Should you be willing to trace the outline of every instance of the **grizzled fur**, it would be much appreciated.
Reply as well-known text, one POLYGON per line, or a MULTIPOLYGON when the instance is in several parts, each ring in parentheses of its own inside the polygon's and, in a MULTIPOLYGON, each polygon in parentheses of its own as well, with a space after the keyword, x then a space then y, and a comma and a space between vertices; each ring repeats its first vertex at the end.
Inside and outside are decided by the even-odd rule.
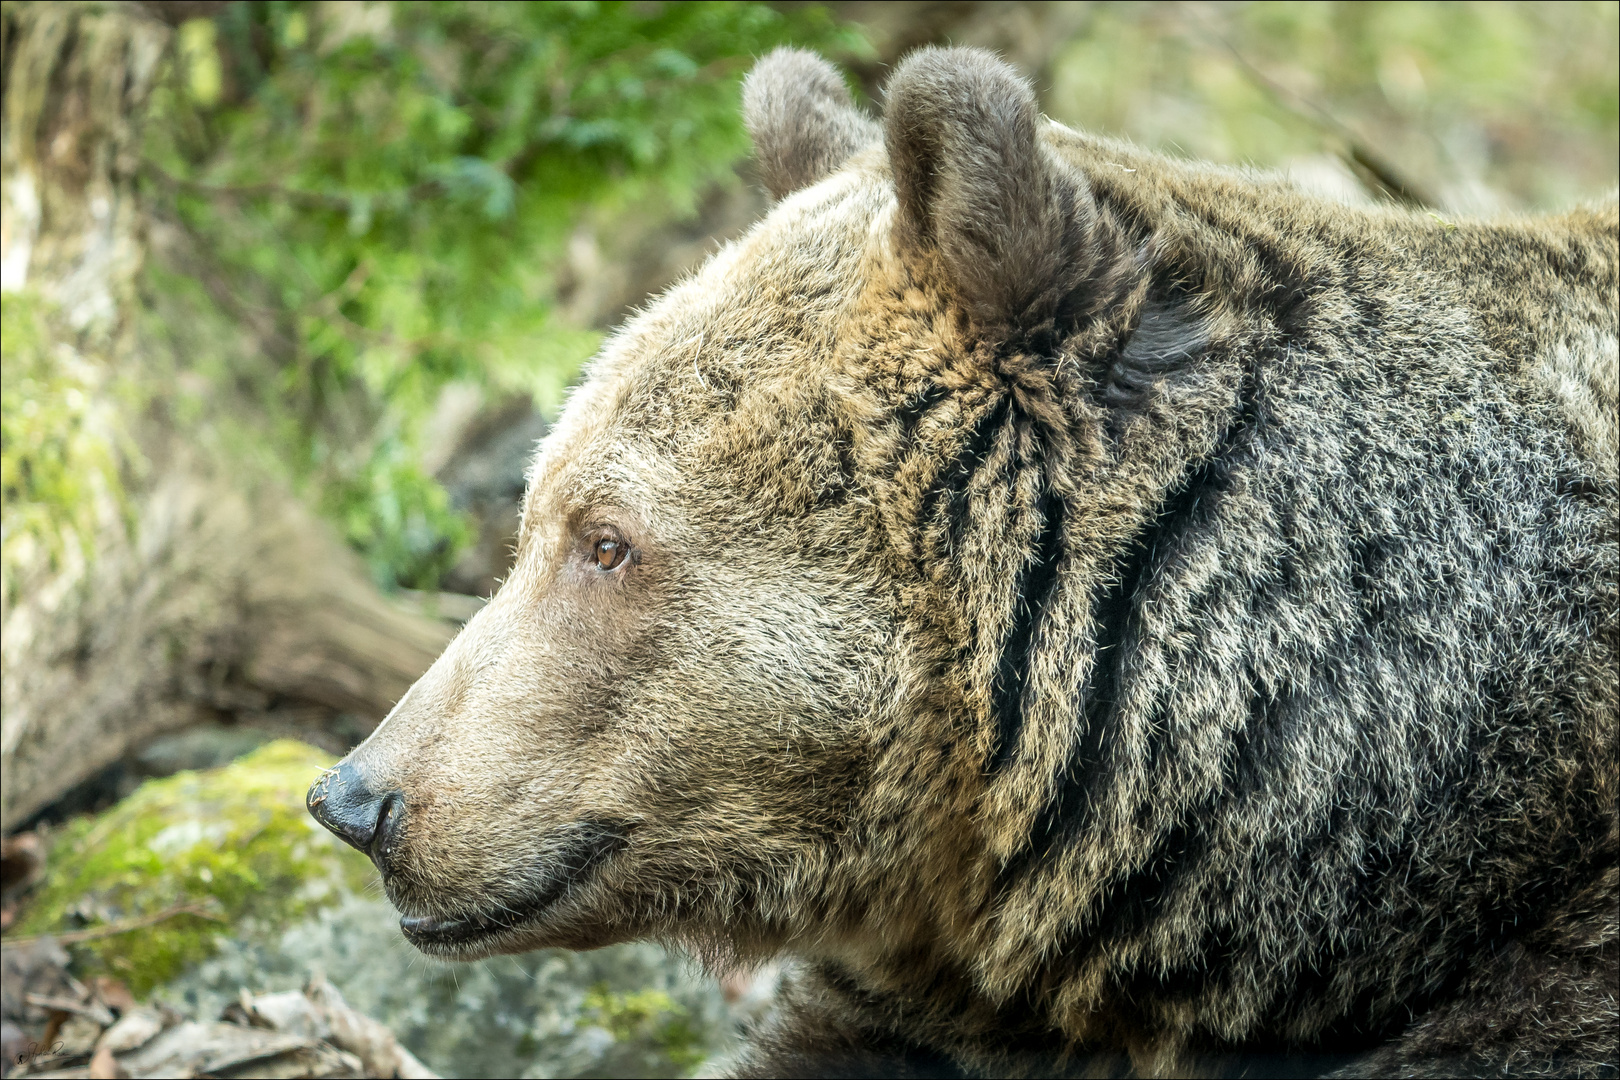
POLYGON ((835 72, 807 54, 775 53, 750 77, 746 108, 777 205, 757 228, 637 317, 609 343, 536 459, 513 575, 347 765, 389 799, 395 825, 374 852, 413 941, 444 957, 654 937, 682 943, 716 966, 794 958, 778 1010, 735 1067, 746 1075, 1617 1074, 1617 850, 1617 211, 1613 200, 1551 218, 1457 223, 1395 207, 1346 208, 1265 176, 1170 160, 1042 121, 1026 83, 986 53, 925 49, 894 72, 881 129, 853 113, 835 72))

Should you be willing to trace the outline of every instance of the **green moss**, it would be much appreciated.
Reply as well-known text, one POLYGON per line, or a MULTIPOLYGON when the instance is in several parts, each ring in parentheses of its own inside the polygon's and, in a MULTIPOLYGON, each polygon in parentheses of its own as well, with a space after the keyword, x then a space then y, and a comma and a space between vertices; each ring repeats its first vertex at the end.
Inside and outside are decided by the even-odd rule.
POLYGON ((707 1051, 705 1036, 690 1020, 687 1010, 662 990, 652 988, 626 993, 615 993, 604 981, 591 987, 583 999, 584 1015, 606 1029, 618 1043, 643 1042, 656 1047, 681 1074, 688 1073, 706 1059, 707 1051))
POLYGON ((368 860, 320 828, 304 810, 304 794, 320 770, 333 764, 329 756, 305 744, 284 740, 270 743, 225 767, 204 772, 184 772, 145 784, 112 810, 71 824, 54 844, 48 881, 17 932, 27 934, 72 931, 155 914, 185 903, 204 906, 224 922, 186 914, 75 946, 76 958, 87 971, 108 970, 126 981, 139 996, 213 953, 219 933, 241 938, 269 932, 367 886, 376 876, 368 860))

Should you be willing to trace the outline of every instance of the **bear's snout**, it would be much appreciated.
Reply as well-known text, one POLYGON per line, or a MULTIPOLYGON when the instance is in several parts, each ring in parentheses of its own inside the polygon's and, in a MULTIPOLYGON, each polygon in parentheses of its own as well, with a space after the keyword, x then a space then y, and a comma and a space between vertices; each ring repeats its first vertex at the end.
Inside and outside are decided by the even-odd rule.
POLYGON ((309 789, 306 799, 307 809, 317 821, 344 841, 368 855, 381 869, 384 857, 391 850, 403 816, 403 797, 398 791, 378 791, 359 767, 347 759, 322 774, 309 789))

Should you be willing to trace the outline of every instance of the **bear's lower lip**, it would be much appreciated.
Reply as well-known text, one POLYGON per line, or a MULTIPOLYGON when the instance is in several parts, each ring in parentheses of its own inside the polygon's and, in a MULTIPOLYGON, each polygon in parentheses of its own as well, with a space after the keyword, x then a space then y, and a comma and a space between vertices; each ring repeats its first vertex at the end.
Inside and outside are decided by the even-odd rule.
MULTIPOLYGON (((443 919, 430 916, 400 918, 400 927, 407 940, 419 947, 464 945, 500 932, 516 928, 525 919, 507 911, 498 916, 482 913, 458 919, 443 919)), ((529 914, 539 914, 537 910, 529 914)))
POLYGON ((589 876, 626 842, 626 829, 608 822, 579 821, 552 835, 543 856, 537 862, 536 878, 530 886, 499 898, 477 911, 452 917, 429 916, 402 916, 399 925, 408 942, 427 951, 457 950, 507 932, 523 929, 589 876))

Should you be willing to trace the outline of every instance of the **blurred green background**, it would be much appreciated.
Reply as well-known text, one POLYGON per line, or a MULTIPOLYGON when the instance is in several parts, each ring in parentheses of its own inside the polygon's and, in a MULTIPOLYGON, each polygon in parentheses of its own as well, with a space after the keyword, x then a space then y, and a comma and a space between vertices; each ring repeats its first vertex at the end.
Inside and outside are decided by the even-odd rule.
MULTIPOLYGON (((685 266, 634 269, 606 301, 591 291, 631 258, 624 237, 678 224, 735 233, 741 221, 703 222, 701 207, 748 181, 737 85, 754 57, 783 42, 809 46, 853 67, 862 95, 876 92, 885 64, 914 42, 959 40, 998 48, 1032 72, 1052 118, 1186 156, 1294 170, 1306 184, 1349 192, 1379 185, 1354 159, 1364 150, 1422 201, 1447 214, 1552 209, 1615 185, 1619 5, 1612 3, 895 4, 605 3, 313 3, 255 0, 182 22, 153 98, 140 150, 142 191, 167 232, 162 257, 148 262, 146 292, 192 377, 165 386, 231 413, 347 538, 385 586, 436 588, 480 527, 434 477, 433 416, 447 386, 461 382, 492 399, 524 395, 551 416, 580 364, 645 284, 656 287, 685 266)), ((7 360, 20 368, 5 397, 6 544, 59 525, 39 507, 72 502, 58 458, 72 415, 20 414, 64 377, 29 360, 27 322, 7 299, 7 360)), ((80 449, 80 469, 95 466, 96 449, 80 449)))

